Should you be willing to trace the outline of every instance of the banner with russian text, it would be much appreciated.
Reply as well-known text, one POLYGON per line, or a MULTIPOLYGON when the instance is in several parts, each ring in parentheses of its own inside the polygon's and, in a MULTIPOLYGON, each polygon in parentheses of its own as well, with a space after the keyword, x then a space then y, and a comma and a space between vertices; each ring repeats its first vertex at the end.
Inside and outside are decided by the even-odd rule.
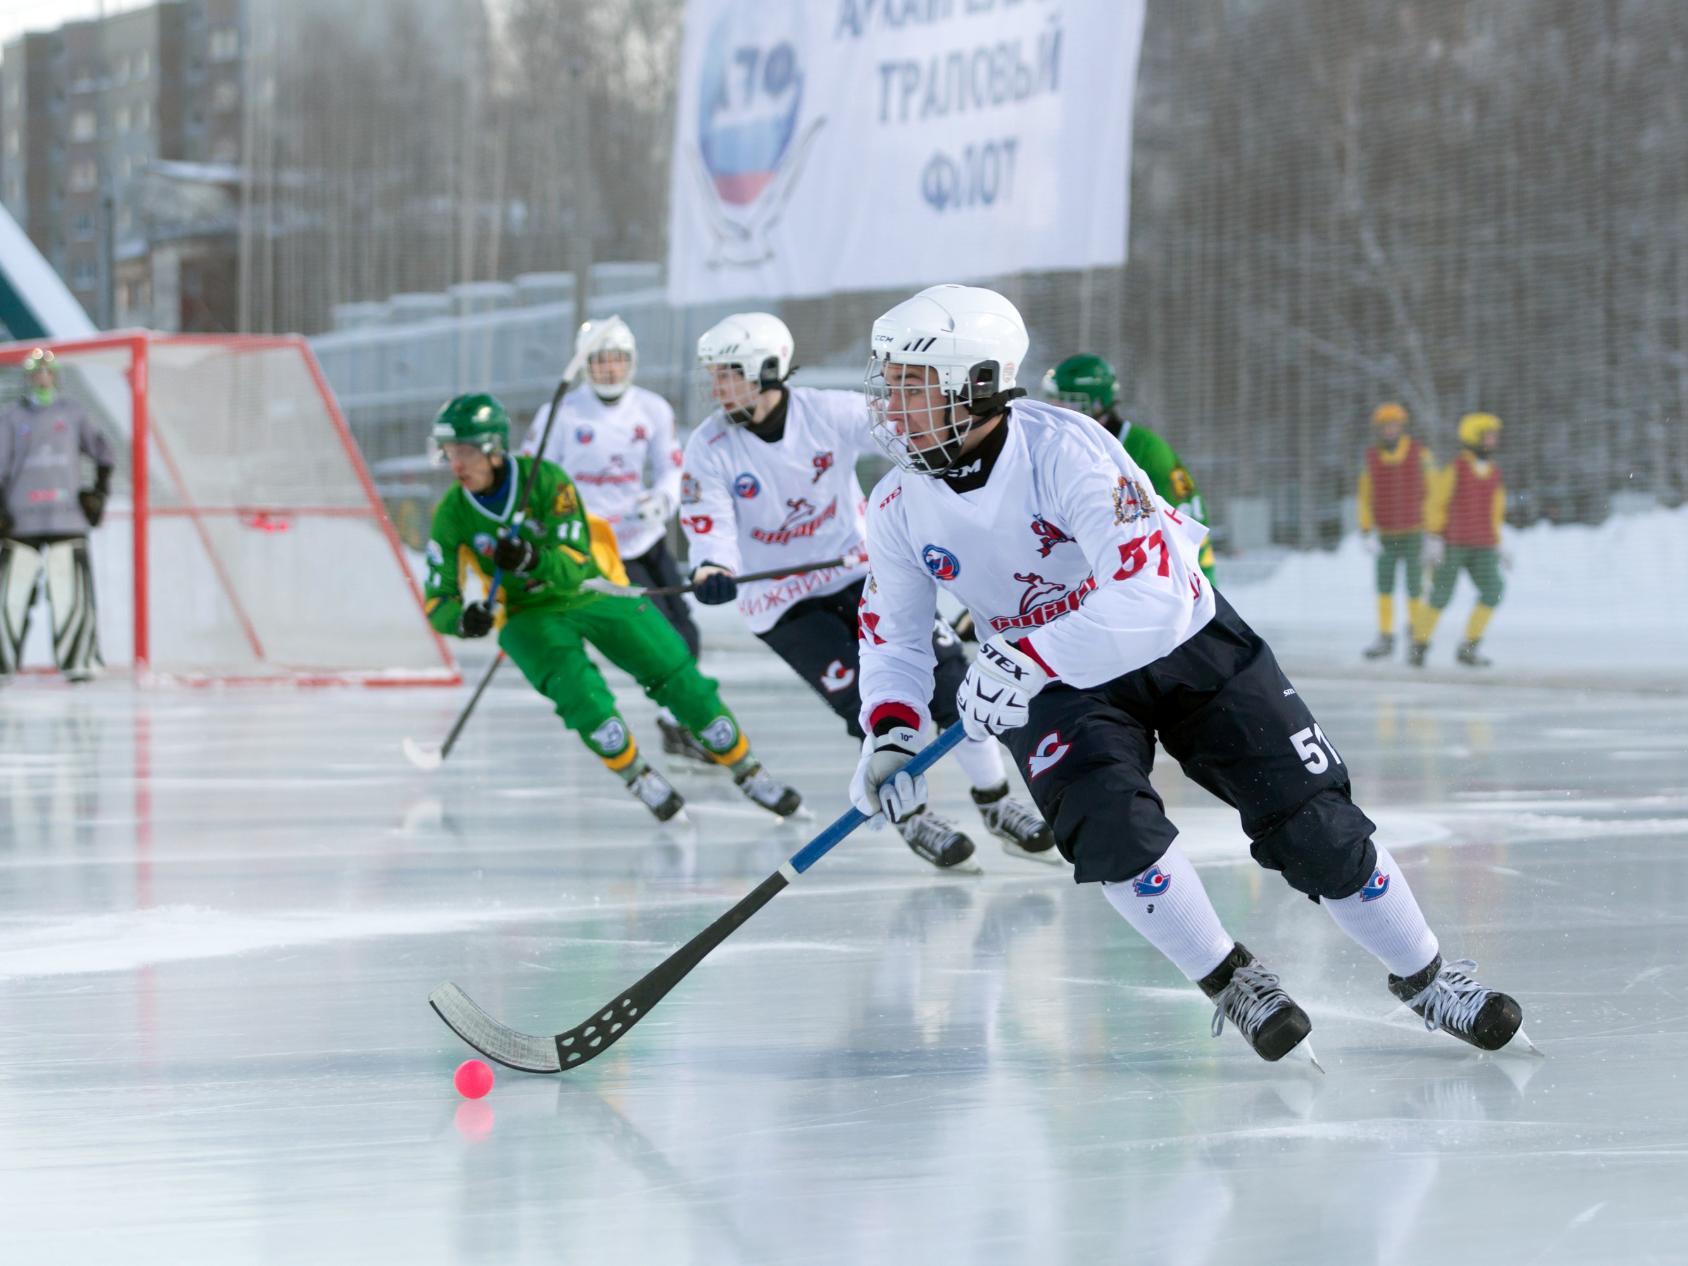
POLYGON ((976 279, 1015 272, 1120 265, 1126 256, 1133 98, 1145 0, 688 0, 671 180, 669 297, 676 304, 802 296, 976 279))

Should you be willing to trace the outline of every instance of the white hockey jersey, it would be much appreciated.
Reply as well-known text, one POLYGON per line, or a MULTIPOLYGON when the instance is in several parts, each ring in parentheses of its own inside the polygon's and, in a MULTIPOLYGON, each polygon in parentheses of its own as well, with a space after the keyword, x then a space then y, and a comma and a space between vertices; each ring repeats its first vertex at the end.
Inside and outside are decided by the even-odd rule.
POLYGON ((932 624, 938 585, 946 586, 971 612, 982 638, 1002 633, 1026 645, 1064 683, 1077 687, 1097 686, 1157 660, 1187 640, 1215 615, 1215 596, 1199 570, 1198 553, 1208 529, 1177 512, 1153 491, 1150 480, 1105 430, 1078 413, 1033 400, 1013 403, 1006 440, 983 488, 957 493, 945 479, 895 470, 882 478, 869 499, 867 540, 871 567, 860 618, 862 722, 883 702, 905 703, 924 719, 933 685, 932 624))
MULTIPOLYGON (((681 522, 689 542, 692 567, 710 562, 740 573, 769 570, 788 564, 795 568, 830 557, 862 557, 864 496, 854 468, 859 454, 870 444, 867 403, 860 393, 790 387, 784 433, 778 442, 765 442, 713 412, 693 434, 686 445, 681 497, 681 522)), ((861 577, 861 562, 739 586, 737 605, 753 632, 766 632, 796 600, 837 592, 861 577)))
MULTIPOLYGON (((631 385, 620 399, 605 403, 585 384, 566 392, 544 457, 562 467, 577 486, 588 510, 612 525, 621 557, 629 560, 643 555, 665 535, 667 520, 678 508, 683 454, 676 440, 674 414, 668 402, 652 391, 631 385), (635 505, 647 489, 663 498, 664 510, 661 520, 641 520, 634 512, 635 505)), ((520 450, 531 455, 538 446, 549 412, 548 403, 536 410, 520 450)))

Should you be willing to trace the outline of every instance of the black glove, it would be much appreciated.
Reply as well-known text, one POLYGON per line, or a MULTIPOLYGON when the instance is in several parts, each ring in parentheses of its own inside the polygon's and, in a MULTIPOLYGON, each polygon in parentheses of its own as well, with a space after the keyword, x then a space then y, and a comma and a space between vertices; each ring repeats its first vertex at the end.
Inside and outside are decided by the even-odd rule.
POLYGON ((728 572, 712 571, 700 580, 695 581, 694 595, 699 602, 706 605, 719 605, 734 601, 737 593, 737 578, 728 572))
POLYGON ((538 563, 538 553, 533 544, 520 535, 513 534, 498 540, 493 549, 492 558, 495 566, 502 570, 520 574, 528 572, 538 563))
POLYGON ((494 622, 492 612, 485 602, 472 602, 463 605, 458 624, 459 635, 465 638, 480 638, 490 632, 494 622))
POLYGON ((106 503, 106 494, 95 487, 79 491, 78 499, 90 527, 97 527, 102 520, 106 503))

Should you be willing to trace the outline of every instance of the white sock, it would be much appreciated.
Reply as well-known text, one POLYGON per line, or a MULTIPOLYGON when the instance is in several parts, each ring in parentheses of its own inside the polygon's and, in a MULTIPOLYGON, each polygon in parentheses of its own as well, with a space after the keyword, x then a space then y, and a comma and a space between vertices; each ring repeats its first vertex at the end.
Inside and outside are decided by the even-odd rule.
POLYGON ((1192 981, 1199 981, 1211 973, 1230 952, 1235 943, 1225 931, 1194 867, 1174 842, 1157 863, 1132 880, 1102 884, 1105 897, 1128 922, 1192 981))
POLYGON ((1002 786, 1007 780, 1007 775, 1000 748, 995 739, 975 740, 965 738, 955 751, 955 757, 974 789, 984 790, 1002 786))
POLYGON ((1342 931, 1384 963, 1392 975, 1407 977, 1425 968, 1438 952, 1438 940, 1427 924, 1404 874, 1386 848, 1376 845, 1376 870, 1367 885, 1359 892, 1338 900, 1322 899, 1322 903, 1342 931))

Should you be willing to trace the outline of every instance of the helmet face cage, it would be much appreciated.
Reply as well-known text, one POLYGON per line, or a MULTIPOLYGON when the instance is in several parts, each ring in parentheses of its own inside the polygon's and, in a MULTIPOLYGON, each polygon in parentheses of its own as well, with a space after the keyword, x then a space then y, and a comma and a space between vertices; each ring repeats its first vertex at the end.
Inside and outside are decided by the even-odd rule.
POLYGON ((586 322, 581 326, 576 339, 576 352, 590 348, 583 369, 588 383, 596 395, 606 401, 619 399, 633 383, 637 363, 636 342, 631 331, 619 316, 611 316, 602 320, 586 322))
POLYGON ((957 406, 970 406, 973 400, 994 395, 999 369, 995 362, 982 362, 969 370, 966 381, 958 388, 952 381, 954 372, 933 366, 899 362, 888 356, 871 356, 865 382, 873 439, 890 460, 902 470, 936 476, 956 464, 967 436, 980 419, 969 412, 958 419, 957 406))

